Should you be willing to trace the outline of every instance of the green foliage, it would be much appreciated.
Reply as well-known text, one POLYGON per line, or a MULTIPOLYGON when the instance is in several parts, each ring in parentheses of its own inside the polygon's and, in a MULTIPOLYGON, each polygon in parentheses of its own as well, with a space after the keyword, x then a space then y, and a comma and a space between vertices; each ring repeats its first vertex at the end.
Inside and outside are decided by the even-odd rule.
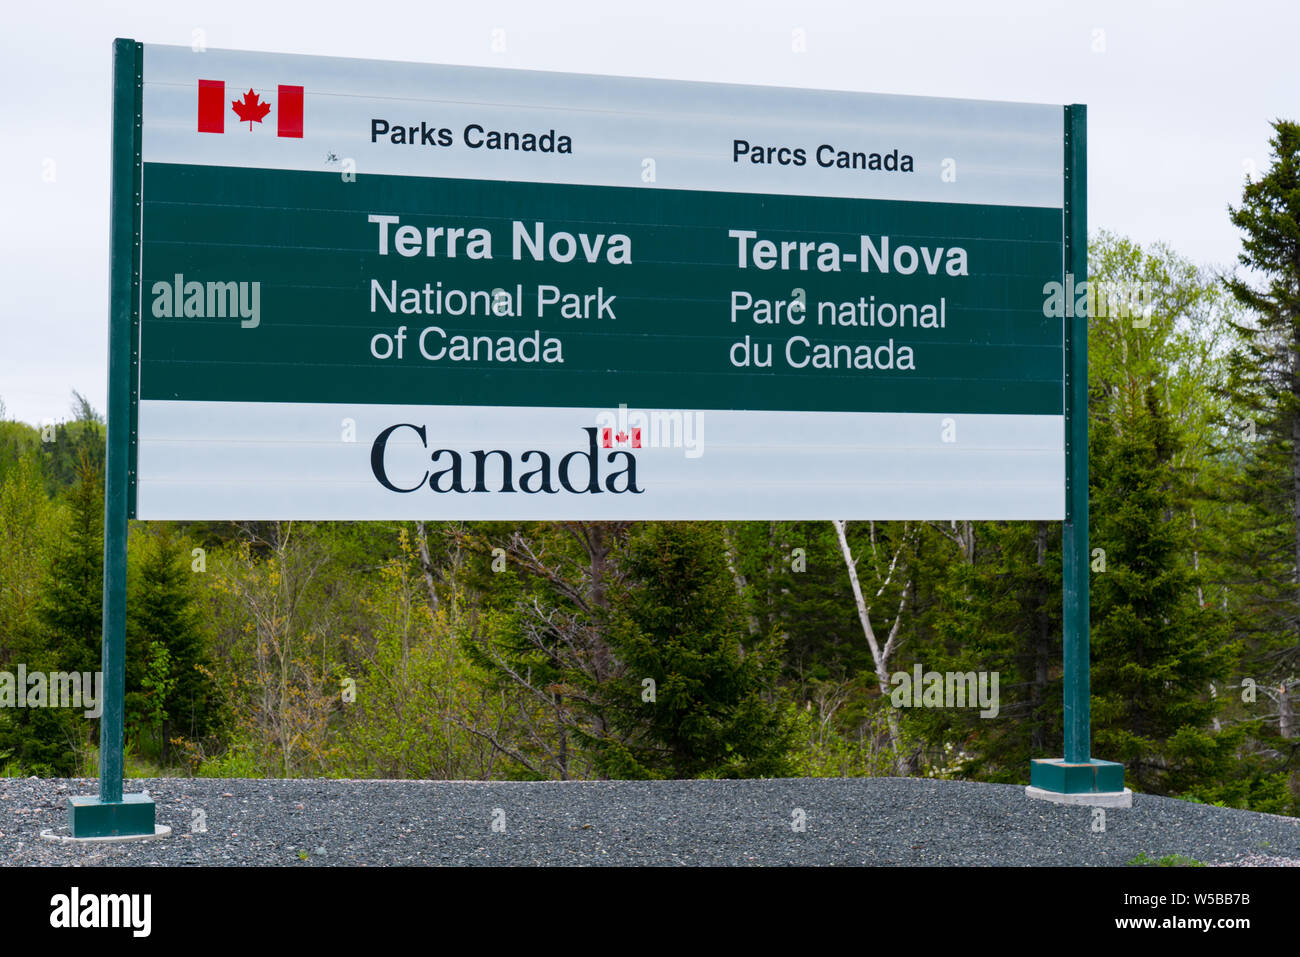
POLYGON ((198 601, 197 577, 191 570, 188 542, 167 525, 136 528, 132 541, 132 560, 129 574, 127 636, 128 657, 126 702, 129 722, 148 733, 154 745, 149 749, 165 762, 169 760, 174 738, 201 740, 218 733, 225 720, 224 701, 214 678, 198 601))
POLYGON ((77 769, 78 756, 85 744, 85 722, 81 713, 70 709, 45 707, 16 710, 0 709, 0 751, 4 751, 21 776, 71 776, 77 769))
POLYGON ((488 679, 494 691, 516 701, 518 736, 504 747, 499 733, 489 737, 508 762, 503 769, 509 776, 530 779, 585 777, 596 774, 590 743, 610 737, 605 686, 620 679, 623 666, 612 651, 608 630, 611 592, 623 572, 615 556, 629 523, 568 522, 564 523, 485 523, 472 530, 450 527, 452 570, 448 582, 464 581, 473 603, 460 627, 466 653, 488 679))
POLYGON ((1226 760, 1220 780, 1203 783, 1180 795, 1181 798, 1207 804, 1282 815, 1300 816, 1300 803, 1290 791, 1288 772, 1267 773, 1246 765, 1247 773, 1243 776, 1240 765, 1226 760))
POLYGON ((499 697, 486 690, 487 678, 464 651, 464 638, 457 634, 457 607, 462 599, 454 593, 435 609, 420 573, 415 546, 404 528, 399 535, 399 555, 382 565, 365 601, 374 627, 371 643, 356 638, 358 670, 355 699, 343 708, 339 769, 357 777, 473 779, 490 775, 498 758, 492 749, 470 729, 497 726, 509 714, 499 697))
MULTIPOLYGON (((130 779, 139 779, 182 776, 181 770, 173 766, 160 763, 141 753, 137 750, 135 742, 128 737, 124 742, 123 753, 123 777, 130 779)), ((92 743, 84 748, 79 754, 75 775, 80 778, 97 778, 99 773, 99 747, 92 743)))
POLYGON ((157 734, 161 732, 162 726, 167 717, 166 703, 170 696, 176 683, 172 673, 173 666, 172 657, 163 641, 154 641, 149 643, 149 653, 144 675, 141 681, 142 710, 140 723, 157 734))
POLYGON ((310 776, 324 772, 337 756, 330 729, 342 706, 338 691, 345 669, 348 627, 355 618, 353 595, 344 585, 353 570, 334 561, 332 541, 312 524, 288 522, 239 527, 234 543, 207 558, 209 615, 214 625, 214 654, 225 660, 223 690, 232 710, 232 732, 250 748, 258 764, 286 776, 310 776))
MULTIPOLYGON (((71 487, 49 561, 27 626, 8 638, 9 661, 23 663, 29 672, 98 672, 100 662, 103 477, 88 458, 81 459, 76 483, 71 487)), ((16 709, 0 727, 0 746, 32 774, 71 775, 95 728, 84 719, 82 712, 66 708, 45 707, 16 709)), ((0 496, 0 514, 38 516, 43 510, 31 502, 30 469, 18 468, 0 496), (21 498, 27 506, 5 506, 21 498)))
POLYGON ((64 520, 55 541, 36 612, 47 646, 55 650, 59 664, 66 670, 97 671, 100 664, 100 640, 102 623, 103 545, 103 472, 88 457, 80 461, 78 477, 68 493, 64 520))
POLYGON ((995 672, 999 675, 999 715, 982 718, 978 709, 920 709, 907 712, 907 725, 929 742, 927 753, 931 763, 946 763, 953 748, 959 749, 958 765, 961 775, 995 782, 1022 782, 1031 759, 1053 752, 1062 736, 1060 677, 1061 645, 1061 529, 1058 523, 992 522, 975 524, 965 536, 973 545, 972 560, 956 560, 936 549, 933 534, 923 552, 932 561, 930 598, 921 614, 928 641, 899 663, 899 671, 920 662, 928 671, 995 672))
POLYGON ((223 754, 203 760, 196 772, 196 776, 202 778, 261 778, 267 776, 267 770, 256 759, 248 748, 236 745, 223 754))
POLYGON ((42 439, 38 446, 42 459, 42 471, 45 477, 47 490, 53 498, 77 484, 86 470, 102 473, 106 462, 105 429, 101 422, 83 420, 56 424, 51 428, 52 436, 49 440, 42 439))
POLYGON ((784 636, 784 672, 793 682, 840 681, 872 667, 871 655, 863 639, 836 536, 829 521, 809 522, 747 522, 724 525, 728 553, 745 588, 745 612, 752 628, 765 632, 776 631, 784 636))
POLYGON ((1184 867, 1205 867, 1204 863, 1185 855, 1177 854, 1170 854, 1157 859, 1149 856, 1144 852, 1140 853, 1128 862, 1128 866, 1184 867))
POLYGON ((1300 124, 1279 120, 1273 123, 1273 164, 1260 178, 1244 185, 1241 205, 1230 210, 1232 222, 1243 232, 1240 262, 1252 272, 1226 277, 1224 286, 1246 313, 1229 324, 1235 335, 1226 363, 1227 381, 1220 391, 1230 405, 1223 418, 1221 456, 1231 465, 1219 494, 1226 517, 1225 532, 1216 543, 1231 594, 1230 611, 1236 636, 1245 644, 1239 668, 1263 687, 1280 690, 1252 706, 1236 707, 1234 718, 1256 722, 1255 745, 1244 752, 1238 775, 1253 781, 1268 780, 1285 771, 1290 773, 1291 807, 1300 799, 1300 755, 1294 718, 1287 725, 1282 716, 1297 711, 1300 661, 1300 444, 1300 377, 1296 373, 1296 357, 1300 352, 1300 124), (1258 720, 1265 701, 1275 708, 1262 725, 1258 720))
POLYGON ((1241 590, 1240 630, 1258 650, 1257 667, 1265 667, 1278 653, 1300 649, 1296 570, 1300 555, 1300 532, 1296 512, 1300 478, 1300 448, 1294 438, 1300 423, 1300 380, 1295 375, 1295 354, 1300 348, 1300 126, 1280 121, 1274 124, 1274 164, 1262 177, 1244 187, 1242 204, 1231 212, 1232 222, 1244 232, 1241 264, 1264 275, 1263 289, 1238 276, 1225 278, 1225 286, 1248 313, 1230 326, 1237 335, 1227 359, 1228 379, 1223 391, 1232 404, 1224 420, 1223 452, 1235 465, 1223 492, 1232 504, 1237 527, 1225 544, 1226 561, 1237 570, 1236 579, 1252 586, 1241 590))
POLYGON ((1232 223, 1243 231, 1243 250, 1239 257, 1242 264, 1265 275, 1265 286, 1260 288, 1241 278, 1228 279, 1227 285, 1235 297, 1259 316, 1261 329, 1279 328, 1289 334, 1294 335, 1296 317, 1300 310, 1300 190, 1300 123, 1278 120, 1273 123, 1274 134, 1270 141, 1273 157, 1271 168, 1256 180, 1245 185, 1241 206, 1230 210, 1232 223))
POLYGON ((624 676, 608 685, 609 720, 616 734, 593 742, 601 769, 612 777, 780 777, 790 772, 789 751, 793 735, 785 711, 772 698, 779 667, 780 638, 772 634, 746 638, 741 622, 741 600, 726 564, 722 530, 710 524, 666 522, 638 526, 619 556, 627 577, 614 592, 609 633, 611 648, 625 666, 624 676), (654 682, 654 700, 646 700, 647 678, 654 682))
POLYGON ((793 729, 795 744, 791 756, 791 777, 870 777, 891 775, 894 769, 894 754, 886 742, 888 730, 883 710, 888 704, 877 704, 875 711, 866 715, 850 729, 843 729, 836 707, 827 707, 831 703, 825 695, 818 696, 818 709, 815 713, 811 699, 804 708, 794 703, 788 704, 787 718, 793 729))
POLYGON ((19 463, 26 459, 35 464, 39 474, 43 457, 41 451, 41 435, 40 430, 24 423, 0 420, 0 488, 8 481, 11 472, 19 463))
POLYGON ((30 636, 36 626, 35 612, 45 568, 47 543, 55 520, 55 511, 45 494, 35 453, 29 451, 11 465, 0 480, 0 584, 0 668, 8 668, 17 661, 17 654, 25 636, 30 636))
POLYGON ((1217 709, 1209 688, 1226 680, 1236 653, 1219 614, 1196 603, 1195 578, 1186 561, 1188 528, 1168 518, 1186 506, 1185 481, 1173 463, 1178 444, 1151 385, 1146 389, 1143 406, 1126 410, 1094 410, 1092 433, 1092 545, 1105 551, 1105 571, 1092 574, 1093 724, 1097 751, 1125 764, 1128 778, 1139 789, 1165 793, 1183 790, 1215 769, 1214 740, 1205 730, 1217 709))

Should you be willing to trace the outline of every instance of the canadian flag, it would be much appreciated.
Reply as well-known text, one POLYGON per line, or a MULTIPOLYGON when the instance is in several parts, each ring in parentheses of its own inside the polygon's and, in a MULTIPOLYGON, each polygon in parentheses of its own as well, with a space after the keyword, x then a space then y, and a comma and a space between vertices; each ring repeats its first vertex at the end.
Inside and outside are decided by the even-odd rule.
POLYGON ((631 440, 631 448, 641 448, 641 431, 639 427, 633 428, 626 432, 622 431, 615 432, 613 428, 602 428, 602 448, 612 448, 615 444, 622 445, 631 440))
MULTIPOLYGON (((238 99, 226 103, 225 81, 199 79, 197 95, 197 131, 203 133, 224 133, 227 109, 235 114, 240 124, 247 122, 251 132, 253 123, 261 123, 275 104, 265 101, 251 88, 238 99)), ((276 111, 277 136, 282 137, 303 138, 304 90, 303 86, 279 85, 277 89, 278 107, 276 111)))

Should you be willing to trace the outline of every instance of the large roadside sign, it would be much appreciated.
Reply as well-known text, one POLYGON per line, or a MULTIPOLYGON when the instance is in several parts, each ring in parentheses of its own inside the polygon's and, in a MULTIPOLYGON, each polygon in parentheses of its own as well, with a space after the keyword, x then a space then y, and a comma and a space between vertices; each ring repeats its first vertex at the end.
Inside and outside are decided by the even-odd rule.
POLYGON ((131 515, 149 519, 869 518, 1060 519, 1065 514, 1064 319, 1044 306, 1046 285, 1063 281, 1063 107, 603 77, 142 45, 139 59, 138 277, 132 370, 131 515))
POLYGON ((1063 758, 1034 760, 1029 795, 1125 802, 1122 766, 1090 758, 1087 377, 1085 108, 795 90, 176 48, 114 42, 110 315, 99 794, 68 799, 72 838, 162 835, 151 798, 123 792, 127 519, 1063 519, 1063 758))

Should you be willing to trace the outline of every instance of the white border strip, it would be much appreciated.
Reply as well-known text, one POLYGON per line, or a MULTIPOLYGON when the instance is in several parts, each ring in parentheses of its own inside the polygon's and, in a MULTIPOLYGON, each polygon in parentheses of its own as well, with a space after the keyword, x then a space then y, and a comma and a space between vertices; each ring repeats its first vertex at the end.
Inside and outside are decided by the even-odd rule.
MULTIPOLYGON (((617 422, 618 410, 566 408, 411 406, 169 401, 140 402, 136 516, 142 519, 242 520, 501 519, 1062 519, 1064 511, 1064 425, 1062 416, 658 410, 659 418, 648 418, 640 450, 629 441, 597 452, 599 493, 562 491, 558 464, 569 453, 581 453, 571 461, 570 484, 581 489, 589 486, 589 429, 617 422), (431 465, 432 452, 443 447, 461 453, 463 486, 475 486, 473 450, 501 450, 511 455, 513 486, 542 460, 528 450, 547 453, 554 493, 503 492, 499 456, 490 456, 484 492, 436 493, 427 486, 427 475, 450 466, 450 454, 431 465), (370 463, 375 439, 387 427, 405 423, 425 429, 424 442, 412 427, 394 430, 383 455, 385 474, 393 485, 417 491, 393 492, 379 483, 370 463), (611 474, 627 469, 627 456, 610 456, 620 448, 634 455, 638 493, 607 490, 611 474)), ((626 473, 613 487, 627 488, 626 473)), ((629 427, 641 421, 630 411, 629 427)))
POLYGON ((411 175, 471 179, 1061 208, 1063 193, 1063 123, 1061 106, 707 83, 216 50, 146 44, 144 48, 143 160, 156 162, 342 173, 344 160, 353 161, 357 174, 411 175), (251 89, 272 108, 264 120, 250 127, 227 108, 224 134, 197 133, 197 80, 221 80, 229 102, 251 89), (564 134, 572 139, 571 155, 471 148, 463 140, 470 123, 488 130, 564 134), (913 173, 819 167, 815 151, 824 144, 849 153, 911 155, 913 173), (305 87, 304 136, 297 140, 276 136, 275 103, 279 83, 305 87), (370 138, 372 118, 395 125, 448 129, 454 142, 448 146, 402 145, 370 138), (734 161, 733 144, 738 138, 756 146, 804 150, 804 166, 734 161))

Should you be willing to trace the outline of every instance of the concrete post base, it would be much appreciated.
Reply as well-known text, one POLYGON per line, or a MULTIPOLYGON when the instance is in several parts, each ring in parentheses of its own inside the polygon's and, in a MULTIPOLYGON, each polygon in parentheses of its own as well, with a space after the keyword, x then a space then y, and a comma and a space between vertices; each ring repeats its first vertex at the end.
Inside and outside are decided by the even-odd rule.
POLYGON ((1121 791, 1105 792, 1086 792, 1068 793, 1052 791, 1030 785, 1025 788, 1026 797, 1067 805, 1088 806, 1110 808, 1127 808, 1132 806, 1133 792, 1127 787, 1121 791))

